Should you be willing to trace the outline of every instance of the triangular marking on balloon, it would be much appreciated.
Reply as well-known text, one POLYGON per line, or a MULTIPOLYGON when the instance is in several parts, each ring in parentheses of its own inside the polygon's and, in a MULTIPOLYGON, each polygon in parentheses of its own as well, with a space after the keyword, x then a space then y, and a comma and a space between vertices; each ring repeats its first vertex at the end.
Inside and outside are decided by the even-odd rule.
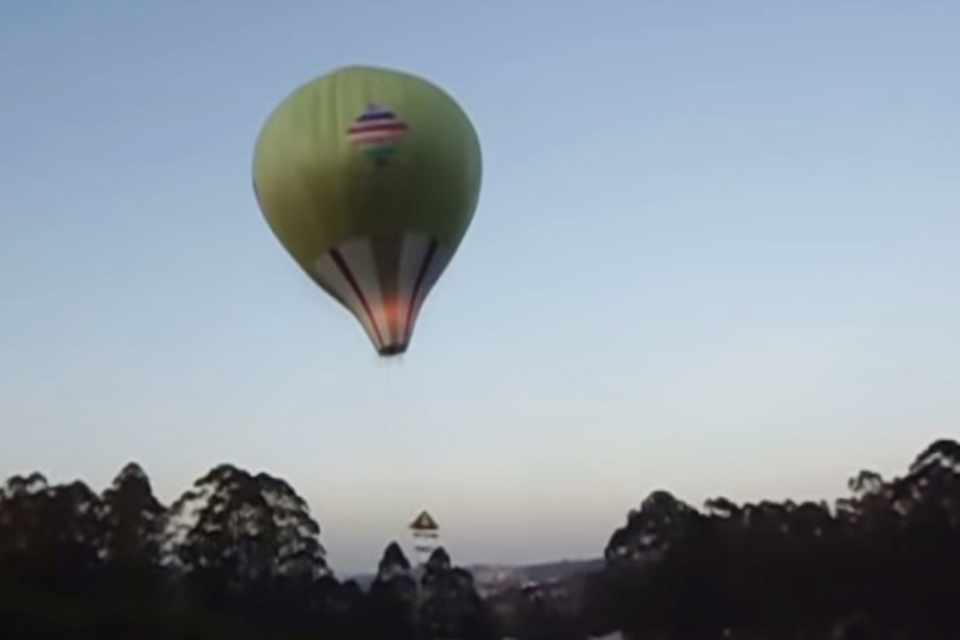
POLYGON ((438 525, 431 515, 425 510, 420 513, 410 525, 410 528, 416 530, 423 532, 430 531, 435 531, 439 529, 438 525))

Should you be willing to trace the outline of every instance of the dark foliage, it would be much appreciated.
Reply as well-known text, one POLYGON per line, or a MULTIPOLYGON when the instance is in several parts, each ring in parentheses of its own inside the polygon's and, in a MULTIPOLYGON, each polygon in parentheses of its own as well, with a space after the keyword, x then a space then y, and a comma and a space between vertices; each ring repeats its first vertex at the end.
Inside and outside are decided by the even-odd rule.
POLYGON ((636 639, 762 638, 843 640, 960 637, 954 614, 960 591, 954 572, 960 564, 960 443, 939 439, 917 456, 903 477, 887 480, 872 471, 861 471, 848 482, 850 494, 832 504, 764 501, 742 504, 717 496, 696 509, 663 490, 653 491, 609 538, 603 568, 590 574, 525 586, 483 601, 469 572, 455 565, 445 549, 436 549, 425 566, 413 568, 396 542, 387 545, 368 593, 352 581, 339 582, 328 568, 318 526, 303 499, 284 480, 224 465, 213 468, 168 508, 155 499, 147 474, 136 464, 127 465, 100 496, 80 481, 51 486, 40 473, 11 477, 0 491, 0 638, 355 638, 429 640, 444 638, 487 640, 508 635, 523 640, 578 640, 619 630, 636 639))
POLYGON ((941 439, 919 454, 904 477, 886 481, 875 472, 863 471, 849 481, 851 495, 833 504, 764 501, 739 505, 723 497, 708 500, 700 512, 663 491, 655 492, 628 516, 626 525, 613 533, 606 549, 607 568, 591 578, 583 612, 595 630, 623 629, 638 637, 695 638, 960 638, 955 619, 960 590, 954 571, 960 564, 960 443, 941 439))
POLYGON ((444 584, 454 575, 460 582, 443 590, 433 586, 424 604, 425 591, 396 542, 386 549, 377 581, 366 594, 353 581, 339 582, 327 567, 319 529, 303 499, 285 481, 262 473, 254 475, 230 465, 215 466, 167 509, 155 498, 147 475, 137 464, 128 464, 99 497, 80 481, 51 487, 41 474, 11 477, 0 492, 0 637, 13 639, 42 637, 109 638, 367 638, 431 640, 437 631, 473 629, 461 637, 489 640, 494 635, 476 635, 483 628, 482 605, 468 573, 452 567, 444 551, 440 565, 431 568, 432 579, 444 584))

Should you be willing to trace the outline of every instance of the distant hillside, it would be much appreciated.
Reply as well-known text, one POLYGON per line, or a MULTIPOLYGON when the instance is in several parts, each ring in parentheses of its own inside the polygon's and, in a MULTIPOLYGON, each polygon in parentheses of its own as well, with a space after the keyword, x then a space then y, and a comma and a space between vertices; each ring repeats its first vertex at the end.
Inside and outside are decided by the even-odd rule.
POLYGON ((604 567, 604 560, 600 558, 581 560, 568 560, 524 566, 519 569, 532 581, 543 582, 565 578, 569 576, 597 571, 604 567))
MULTIPOLYGON (((484 596, 512 586, 521 586, 527 583, 542 583, 565 579, 571 576, 600 570, 604 564, 603 558, 581 560, 567 560, 527 565, 493 565, 481 564, 465 566, 473 575, 479 592, 484 596)), ((375 578, 375 574, 363 574, 349 577, 366 590, 375 578)))

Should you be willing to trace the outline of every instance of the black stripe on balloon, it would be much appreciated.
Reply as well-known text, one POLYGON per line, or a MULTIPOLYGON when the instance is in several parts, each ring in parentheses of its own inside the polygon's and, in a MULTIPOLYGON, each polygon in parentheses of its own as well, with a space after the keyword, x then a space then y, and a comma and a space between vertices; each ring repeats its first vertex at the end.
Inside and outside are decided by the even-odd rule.
POLYGON ((405 332, 405 342, 408 342, 412 333, 412 326, 411 324, 414 312, 414 307, 423 285, 430 264, 436 253, 438 247, 438 243, 436 239, 432 239, 419 270, 411 296, 407 310, 407 314, 405 332))
POLYGON ((375 321, 369 304, 357 281, 342 255, 337 249, 331 249, 330 255, 358 298, 375 333, 379 347, 384 344, 383 338, 375 321))

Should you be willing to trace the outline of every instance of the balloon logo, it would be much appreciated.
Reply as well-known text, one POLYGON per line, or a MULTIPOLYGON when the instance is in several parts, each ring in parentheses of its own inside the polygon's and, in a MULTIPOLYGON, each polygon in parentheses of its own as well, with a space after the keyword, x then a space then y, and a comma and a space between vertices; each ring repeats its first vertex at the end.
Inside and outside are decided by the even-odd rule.
POLYGON ((465 113, 449 95, 429 81, 401 71, 359 66, 338 69, 298 88, 275 108, 263 125, 254 147, 253 184, 257 202, 274 236, 310 279, 355 317, 380 355, 390 356, 406 352, 424 302, 452 260, 472 220, 479 198, 482 168, 479 138, 465 113), (397 170, 382 171, 389 164, 397 170))
POLYGON ((408 125, 397 117, 394 113, 387 109, 371 104, 352 124, 347 132, 349 138, 354 144, 363 149, 369 157, 379 164, 384 164, 396 151, 395 141, 403 137, 408 129, 408 125))

